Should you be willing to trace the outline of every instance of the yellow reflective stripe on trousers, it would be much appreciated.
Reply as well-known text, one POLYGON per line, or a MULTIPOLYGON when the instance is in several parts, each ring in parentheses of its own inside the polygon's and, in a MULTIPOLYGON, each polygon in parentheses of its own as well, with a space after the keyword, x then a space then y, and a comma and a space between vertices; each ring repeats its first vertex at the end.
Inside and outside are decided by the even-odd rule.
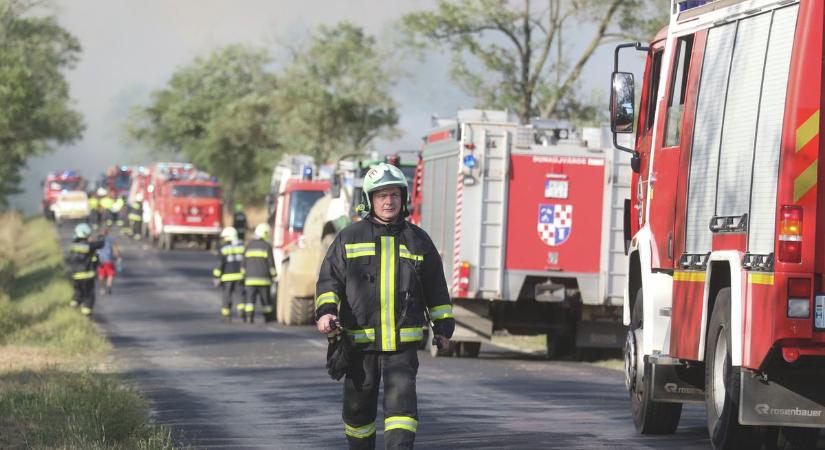
POLYGON ((381 348, 382 351, 393 351, 397 350, 395 332, 395 313, 394 309, 395 297, 395 238, 392 236, 381 236, 380 288, 381 337, 382 335, 381 348))
POLYGON ((412 342, 419 341, 423 339, 423 327, 415 327, 411 328, 400 328, 400 342, 412 342))
POLYGON ((346 258, 349 259, 365 256, 375 256, 375 243, 371 242, 365 243, 345 244, 346 258))
POLYGON ((244 276, 242 273, 225 273, 221 275, 220 280, 223 281, 238 281, 243 280, 244 276))
POLYGON ((220 269, 216 268, 214 268, 212 273, 215 278, 219 278, 220 277, 222 273, 220 269))
POLYGON ((348 330, 347 332, 352 338, 355 343, 367 343, 375 341, 375 332, 374 328, 369 328, 365 329, 356 329, 348 330))
POLYGON ((417 428, 418 422, 415 418, 407 416, 392 416, 385 419, 385 423, 384 430, 386 432, 395 429, 403 429, 415 433, 417 432, 417 428))
POLYGON ((436 320, 450 318, 454 318, 454 317, 451 305, 441 305, 431 308, 430 309, 430 316, 432 320, 436 320))
POLYGON ((253 278, 247 277, 245 280, 245 285, 248 286, 270 286, 272 282, 271 283, 271 279, 267 278, 253 278))
POLYGON ((358 427, 352 426, 345 423, 345 435, 356 438, 367 438, 375 434, 376 429, 375 422, 370 423, 370 424, 358 427))
POLYGON ((247 250, 245 254, 246 259, 247 258, 267 258, 268 256, 268 252, 264 250, 247 250))
POLYGON ((83 272, 75 272, 73 275, 73 279, 76 280, 84 280, 94 278, 95 274, 94 271, 85 271, 83 272))
POLYGON ((316 298, 316 309, 320 308, 322 305, 330 303, 338 305, 339 299, 336 293, 331 291, 323 293, 316 298))
POLYGON ((404 244, 401 244, 399 250, 399 255, 400 257, 414 260, 419 261, 423 261, 423 255, 419 255, 410 253, 407 248, 404 244))

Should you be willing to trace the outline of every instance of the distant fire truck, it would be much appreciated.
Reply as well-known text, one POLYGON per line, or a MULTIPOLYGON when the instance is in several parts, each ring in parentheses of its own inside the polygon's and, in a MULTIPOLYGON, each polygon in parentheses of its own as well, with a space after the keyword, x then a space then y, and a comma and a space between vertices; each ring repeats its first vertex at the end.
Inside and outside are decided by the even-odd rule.
POLYGON ((634 423, 640 433, 674 433, 685 401, 705 402, 711 444, 717 449, 774 448, 787 442, 798 448, 815 448, 820 428, 825 427, 825 278, 825 192, 818 160, 823 151, 821 135, 824 4, 821 0, 741 0, 710 2, 674 2, 669 27, 658 34, 649 46, 636 43, 618 46, 612 83, 611 120, 616 133, 632 133, 636 123, 636 150, 633 160, 632 199, 625 213, 628 277, 625 289, 624 322, 630 326, 625 347, 626 380, 634 423), (633 47, 647 54, 638 118, 635 122, 633 74, 618 72, 619 49, 633 47))
POLYGON ((126 196, 128 196, 132 179, 131 175, 133 171, 129 166, 111 166, 106 171, 104 177, 104 186, 108 191, 110 196, 114 198, 120 198, 126 196))
POLYGON ((148 227, 150 238, 163 249, 173 249, 177 241, 182 240, 194 241, 204 245, 207 249, 215 247, 223 225, 222 215, 223 209, 221 187, 210 175, 197 169, 192 164, 178 163, 157 163, 150 168, 150 183, 146 190, 150 195, 148 205, 150 219, 148 227))
MULTIPOLYGON (((74 170, 60 170, 48 173, 42 184, 43 192, 41 204, 41 210, 45 217, 55 221, 55 205, 58 200, 64 193, 78 191, 83 191, 85 188, 85 182, 81 176, 74 170)), ((88 205, 85 208, 86 214, 83 216, 88 215, 88 205)))
POLYGON ((575 138, 568 123, 540 119, 525 127, 502 111, 459 110, 457 120, 442 121, 424 139, 421 167, 413 184, 413 214, 432 238, 443 259, 445 273, 453 298, 457 329, 450 348, 441 353, 477 356, 482 342, 488 341, 495 330, 506 330, 513 334, 547 334, 548 353, 555 358, 577 348, 621 348, 625 331, 621 321, 621 304, 625 273, 621 227, 623 200, 629 196, 627 183, 617 182, 630 173, 629 164, 616 158, 613 149, 588 148, 575 138))

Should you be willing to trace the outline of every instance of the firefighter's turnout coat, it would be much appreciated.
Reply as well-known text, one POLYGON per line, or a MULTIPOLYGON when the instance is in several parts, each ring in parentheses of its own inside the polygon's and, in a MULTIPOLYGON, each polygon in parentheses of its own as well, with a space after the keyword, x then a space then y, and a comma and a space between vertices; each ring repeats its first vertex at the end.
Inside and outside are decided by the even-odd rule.
POLYGON ((237 281, 242 281, 244 277, 242 270, 243 266, 244 246, 242 241, 238 240, 234 240, 221 247, 219 254, 219 260, 217 265, 213 270, 213 276, 218 279, 223 283, 237 281))
POLYGON ((96 251, 104 246, 104 240, 90 242, 85 239, 75 239, 70 248, 67 260, 69 268, 73 280, 78 281, 94 279, 97 262, 96 251))
POLYGON ((455 326, 451 301, 445 280, 440 256, 428 235, 420 228, 403 220, 387 225, 377 223, 369 218, 352 224, 341 231, 331 245, 321 267, 316 287, 316 319, 326 314, 337 314, 342 326, 362 350, 394 351, 409 345, 417 345, 423 338, 423 330, 427 325, 427 315, 432 320, 434 333, 451 338, 455 326))
POLYGON ((261 239, 254 239, 248 245, 244 256, 245 286, 270 286, 272 283, 272 279, 276 276, 276 272, 272 248, 267 242, 261 239))

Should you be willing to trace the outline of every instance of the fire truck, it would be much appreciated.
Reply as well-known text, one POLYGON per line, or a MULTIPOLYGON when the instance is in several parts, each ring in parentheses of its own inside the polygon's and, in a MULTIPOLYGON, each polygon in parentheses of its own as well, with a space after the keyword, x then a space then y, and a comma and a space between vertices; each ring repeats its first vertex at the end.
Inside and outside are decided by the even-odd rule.
MULTIPOLYGON (((317 170, 312 157, 304 155, 285 155, 273 170, 270 193, 268 197, 268 208, 270 212, 270 223, 273 231, 272 236, 273 255, 278 275, 277 294, 277 318, 283 324, 302 324, 311 322, 314 306, 313 301, 303 302, 300 286, 307 284, 303 272, 294 272, 289 269, 292 265, 291 256, 296 250, 304 247, 303 235, 306 220, 311 208, 330 188, 330 180, 316 178, 317 170)), ((311 275, 313 284, 317 273, 311 275)), ((313 297, 315 292, 310 292, 309 297, 313 297)))
POLYGON ((128 196, 132 179, 131 175, 133 171, 129 166, 111 166, 105 171, 103 186, 108 190, 109 194, 112 198, 120 198, 124 196, 128 196))
POLYGON ((150 169, 149 199, 148 205, 150 221, 148 225, 149 235, 160 248, 169 250, 173 249, 177 240, 188 240, 202 244, 208 249, 215 247, 223 225, 222 213, 223 209, 221 187, 213 177, 187 163, 157 163, 150 169))
POLYGON ((624 323, 629 326, 625 348, 626 381, 634 424, 640 434, 675 432, 684 402, 704 402, 711 442, 715 449, 772 448, 785 441, 799 448, 813 448, 825 420, 825 297, 823 283, 825 268, 825 183, 818 185, 822 94, 823 1, 742 0, 709 2, 673 2, 670 23, 648 44, 622 44, 616 48, 611 99, 611 127, 618 134, 636 132, 631 195, 625 214, 628 274, 624 303, 624 323), (618 71, 620 50, 636 48, 647 57, 637 118, 632 74, 618 71))
POLYGON ((328 187, 307 213, 301 237, 297 246, 292 246, 282 260, 282 271, 279 277, 278 303, 279 307, 278 316, 280 322, 287 325, 311 323, 313 317, 315 288, 318 273, 329 246, 339 231, 360 218, 357 206, 361 202, 363 177, 370 168, 383 161, 396 165, 407 175, 410 184, 416 163, 402 162, 400 154, 389 155, 383 160, 377 159, 377 153, 370 159, 364 158, 364 154, 348 154, 339 158, 330 174, 331 180, 322 182, 328 187))
POLYGON ((505 330, 512 334, 547 334, 547 353, 554 358, 570 353, 595 353, 588 349, 621 348, 625 333, 621 318, 622 292, 625 273, 621 228, 623 201, 629 194, 627 182, 618 182, 630 171, 628 162, 615 158, 614 149, 587 148, 576 137, 568 123, 540 118, 523 127, 507 111, 461 110, 456 120, 440 120, 424 139, 421 171, 413 183, 415 211, 442 257, 446 279, 451 290, 457 327, 450 347, 441 351, 443 355, 477 356, 483 342, 488 342, 494 331, 505 330))
MULTIPOLYGON (((41 185, 43 189, 43 195, 41 203, 41 211, 47 219, 55 220, 55 204, 64 192, 83 191, 85 188, 85 182, 81 176, 74 170, 59 170, 48 173, 41 185)), ((86 215, 88 215, 88 205, 85 206, 86 215)))

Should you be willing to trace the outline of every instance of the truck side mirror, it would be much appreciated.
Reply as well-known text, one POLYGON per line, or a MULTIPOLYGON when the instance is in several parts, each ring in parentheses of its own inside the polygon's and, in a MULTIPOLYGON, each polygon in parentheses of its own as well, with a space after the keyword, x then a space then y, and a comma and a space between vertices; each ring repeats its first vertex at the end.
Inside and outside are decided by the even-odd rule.
POLYGON ((613 72, 611 80, 612 89, 610 106, 611 108, 611 132, 623 134, 632 133, 635 115, 634 112, 634 79, 632 73, 622 72, 613 72))
POLYGON ((341 189, 341 185, 340 178, 337 174, 332 177, 331 184, 331 197, 334 198, 338 198, 340 197, 341 189))

